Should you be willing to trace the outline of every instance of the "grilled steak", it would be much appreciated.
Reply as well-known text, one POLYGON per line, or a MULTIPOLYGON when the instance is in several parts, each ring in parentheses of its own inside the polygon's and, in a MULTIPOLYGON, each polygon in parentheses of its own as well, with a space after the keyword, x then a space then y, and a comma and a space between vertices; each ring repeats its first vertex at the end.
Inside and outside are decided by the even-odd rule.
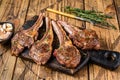
POLYGON ((53 35, 53 34, 51 22, 49 18, 47 17, 45 18, 46 24, 46 32, 41 40, 37 40, 32 46, 30 50, 29 54, 34 61, 38 64, 44 64, 48 61, 51 56, 52 50, 53 35))
POLYGON ((63 21, 58 21, 64 28, 69 34, 69 36, 72 40, 74 44, 78 47, 82 49, 99 49, 100 47, 100 43, 97 35, 95 31, 90 29, 80 30, 76 27, 74 27, 70 25, 63 21))
POLYGON ((12 51, 12 55, 14 55, 18 56, 20 52, 21 53, 24 49, 26 47, 28 47, 29 48, 36 40, 38 36, 38 31, 41 26, 42 26, 43 22, 43 16, 42 12, 39 16, 39 17, 33 26, 28 29, 24 30, 22 30, 16 33, 14 37, 12 39, 11 43, 12 43, 11 47, 12 51))
POLYGON ((75 68, 80 62, 81 56, 79 50, 74 46, 73 45, 71 41, 66 34, 62 28, 60 24, 54 21, 52 21, 53 28, 58 37, 60 44, 59 48, 54 50, 54 53, 53 54, 56 58, 59 63, 66 67, 71 68, 75 68))

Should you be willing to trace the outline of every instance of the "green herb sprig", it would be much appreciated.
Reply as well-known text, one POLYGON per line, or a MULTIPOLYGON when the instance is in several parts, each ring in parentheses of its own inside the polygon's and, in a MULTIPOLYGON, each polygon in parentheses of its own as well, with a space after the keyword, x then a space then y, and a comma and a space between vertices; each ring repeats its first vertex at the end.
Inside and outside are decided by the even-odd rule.
POLYGON ((65 9, 66 12, 69 13, 73 14, 78 17, 82 18, 82 20, 86 21, 98 26, 98 25, 101 26, 105 28, 107 28, 111 27, 111 28, 115 29, 117 28, 113 25, 107 22, 106 19, 112 19, 112 17, 107 15, 102 14, 102 12, 98 12, 94 10, 84 10, 77 8, 73 8, 69 6, 66 6, 65 9))

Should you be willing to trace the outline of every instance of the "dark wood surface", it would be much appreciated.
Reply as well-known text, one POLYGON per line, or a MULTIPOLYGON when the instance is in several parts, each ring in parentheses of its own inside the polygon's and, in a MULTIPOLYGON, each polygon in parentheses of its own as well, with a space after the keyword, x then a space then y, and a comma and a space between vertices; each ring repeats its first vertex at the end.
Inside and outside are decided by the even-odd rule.
MULTIPOLYGON (((46 67, 37 65, 28 61, 22 60, 22 59, 11 55, 10 45, 8 44, 4 45, 0 45, 0 80, 42 80, 39 78, 44 78, 47 80, 120 80, 120 66, 117 70, 113 71, 108 70, 101 67, 93 64, 89 64, 87 65, 81 70, 76 74, 73 76, 67 75, 60 72, 54 71, 46 67)), ((83 23, 84 24, 85 24, 87 28, 90 28, 96 31, 100 39, 102 46, 103 49, 118 51, 120 52, 120 30, 119 32, 120 26, 120 0, 62 0, 60 3, 56 4, 50 8, 61 11, 65 12, 64 11, 64 9, 62 7, 69 5, 73 7, 75 7, 88 10, 95 9, 93 10, 101 11, 104 13, 109 14, 113 16, 113 19, 109 20, 110 23, 114 24, 117 28, 117 30, 109 30, 96 27, 88 23, 87 23, 73 19, 59 15, 45 11, 46 15, 53 19, 59 19, 64 20, 68 22, 73 25, 75 25, 81 27, 83 23)), ((56 0, 0 0, 0 21, 10 21, 14 23, 15 23, 15 31, 18 31, 24 23, 25 21, 29 19, 35 15, 38 15, 42 9, 56 2, 56 0)))

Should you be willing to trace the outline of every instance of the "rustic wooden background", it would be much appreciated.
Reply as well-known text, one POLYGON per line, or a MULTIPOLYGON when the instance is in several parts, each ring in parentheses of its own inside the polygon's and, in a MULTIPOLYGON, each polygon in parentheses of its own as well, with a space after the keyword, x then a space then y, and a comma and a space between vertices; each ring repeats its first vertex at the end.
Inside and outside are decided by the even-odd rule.
MULTIPOLYGON (((47 80, 120 80, 120 66, 117 70, 113 71, 108 70, 101 67, 93 64, 89 64, 87 65, 76 74, 73 76, 68 75, 55 71, 50 70, 52 69, 45 68, 47 67, 37 65, 28 61, 25 61, 17 57, 11 56, 11 52, 10 47, 7 43, 6 45, 0 45, 0 80, 43 80, 39 78, 44 78, 47 80), (32 72, 31 70, 32 68, 32 72)), ((87 28, 90 28, 96 30, 96 31, 99 36, 100 40, 102 44, 102 48, 109 50, 119 51, 120 53, 120 33, 119 29, 120 25, 120 0, 63 0, 59 3, 58 3, 51 7, 52 8, 56 10, 63 11, 64 13, 64 9, 62 7, 69 5, 73 7, 77 7, 82 9, 89 10, 93 9, 99 11, 101 11, 107 14, 111 14, 114 18, 115 19, 109 20, 109 22, 114 24, 117 28, 117 30, 108 30, 93 26, 93 25, 84 22, 69 18, 63 16, 48 12, 46 12, 46 15, 50 16, 50 18, 55 19, 61 19, 66 21, 70 23, 71 24, 81 27, 83 23, 87 28)), ((18 31, 25 21, 31 18, 32 16, 37 15, 40 13, 41 9, 42 9, 56 2, 56 0, 0 0, 0 21, 13 21, 11 22, 15 23, 15 30, 18 31)))

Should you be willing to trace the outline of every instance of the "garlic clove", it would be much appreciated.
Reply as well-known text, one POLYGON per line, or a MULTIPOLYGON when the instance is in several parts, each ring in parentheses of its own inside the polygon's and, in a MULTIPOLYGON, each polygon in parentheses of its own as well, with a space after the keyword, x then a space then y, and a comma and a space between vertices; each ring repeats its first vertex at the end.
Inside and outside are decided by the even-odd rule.
POLYGON ((2 22, 4 23, 0 23, 0 43, 3 43, 10 39, 11 35, 12 37, 13 32, 13 28, 14 28, 12 24, 13 23, 6 22, 2 22))
POLYGON ((6 31, 12 31, 13 29, 13 28, 12 24, 8 23, 6 25, 6 31))
POLYGON ((0 29, 1 32, 4 32, 4 30, 2 26, 0 29))
POLYGON ((6 32, 6 33, 0 36, 0 40, 5 40, 9 38, 10 35, 11 37, 12 33, 13 32, 6 32))
POLYGON ((7 31, 5 30, 3 32, 5 35, 7 31))
POLYGON ((5 22, 2 27, 5 31, 7 27, 5 26, 7 26, 5 22))

